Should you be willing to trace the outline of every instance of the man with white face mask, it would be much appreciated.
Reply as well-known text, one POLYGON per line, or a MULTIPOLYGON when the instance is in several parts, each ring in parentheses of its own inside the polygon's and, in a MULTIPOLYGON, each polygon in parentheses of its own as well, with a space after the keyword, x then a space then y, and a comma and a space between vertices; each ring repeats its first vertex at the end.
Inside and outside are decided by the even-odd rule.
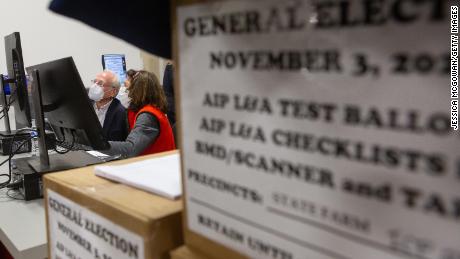
POLYGON ((110 71, 105 71, 98 74, 94 80, 92 80, 93 84, 90 88, 88 94, 89 98, 94 101, 93 106, 103 129, 103 134, 108 141, 124 141, 128 134, 127 114, 125 109, 118 99, 115 98, 120 90, 120 83, 116 75, 110 71))

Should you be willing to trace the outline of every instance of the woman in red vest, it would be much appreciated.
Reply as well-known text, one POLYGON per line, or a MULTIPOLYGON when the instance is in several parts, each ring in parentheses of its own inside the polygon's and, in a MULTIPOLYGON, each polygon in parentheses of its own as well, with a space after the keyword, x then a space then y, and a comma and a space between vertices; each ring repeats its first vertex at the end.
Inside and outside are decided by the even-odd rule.
POLYGON ((156 76, 152 73, 145 71, 137 71, 130 81, 130 85, 128 89, 128 96, 130 99, 130 104, 128 108, 128 121, 130 133, 125 141, 110 141, 111 149, 102 151, 109 154, 120 154, 124 157, 132 157, 140 155, 144 155, 173 150, 176 148, 172 129, 166 116, 167 102, 163 89, 156 76))

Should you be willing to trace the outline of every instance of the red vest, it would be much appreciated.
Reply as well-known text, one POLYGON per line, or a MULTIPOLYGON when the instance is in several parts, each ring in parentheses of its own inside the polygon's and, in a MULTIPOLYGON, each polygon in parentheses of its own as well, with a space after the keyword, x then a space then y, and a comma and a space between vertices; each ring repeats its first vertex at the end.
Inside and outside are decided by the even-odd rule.
POLYGON ((128 121, 130 130, 132 130, 136 122, 137 117, 142 113, 146 112, 151 114, 157 118, 159 125, 159 134, 155 140, 140 154, 145 155, 168 151, 176 149, 174 139, 173 132, 168 120, 165 114, 155 107, 151 105, 146 105, 136 113, 130 109, 128 109, 128 121))

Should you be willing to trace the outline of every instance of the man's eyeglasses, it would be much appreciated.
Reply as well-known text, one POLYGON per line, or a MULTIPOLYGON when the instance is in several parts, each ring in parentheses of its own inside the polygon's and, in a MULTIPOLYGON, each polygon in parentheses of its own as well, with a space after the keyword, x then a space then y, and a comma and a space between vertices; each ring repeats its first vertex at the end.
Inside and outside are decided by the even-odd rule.
POLYGON ((93 84, 96 84, 102 87, 104 86, 105 82, 102 80, 95 79, 91 80, 92 85, 93 84))

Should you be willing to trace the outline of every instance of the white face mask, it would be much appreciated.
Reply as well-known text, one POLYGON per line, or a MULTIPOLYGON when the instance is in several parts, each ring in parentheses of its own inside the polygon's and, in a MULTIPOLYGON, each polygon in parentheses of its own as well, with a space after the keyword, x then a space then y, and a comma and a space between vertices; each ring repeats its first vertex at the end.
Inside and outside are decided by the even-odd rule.
POLYGON ((126 87, 122 86, 124 87, 121 87, 119 92, 117 96, 117 97, 120 101, 122 105, 126 108, 128 108, 131 100, 130 99, 128 96, 128 92, 126 87))
POLYGON ((92 100, 96 101, 96 102, 100 101, 103 97, 104 96, 104 92, 102 88, 97 84, 93 84, 90 88, 88 94, 89 98, 92 100))

